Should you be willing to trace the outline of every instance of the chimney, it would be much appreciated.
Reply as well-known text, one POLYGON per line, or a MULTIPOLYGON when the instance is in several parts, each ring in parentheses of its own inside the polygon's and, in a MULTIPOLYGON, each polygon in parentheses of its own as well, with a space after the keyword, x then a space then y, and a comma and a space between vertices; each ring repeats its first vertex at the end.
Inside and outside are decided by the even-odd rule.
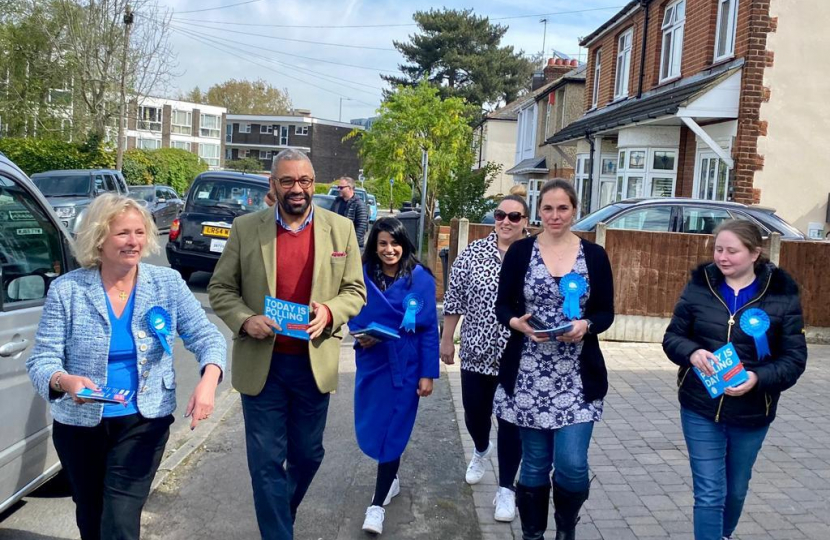
POLYGON ((542 84, 558 79, 575 68, 572 64, 576 61, 565 60, 558 58, 549 58, 547 64, 543 71, 544 75, 544 83, 542 84))

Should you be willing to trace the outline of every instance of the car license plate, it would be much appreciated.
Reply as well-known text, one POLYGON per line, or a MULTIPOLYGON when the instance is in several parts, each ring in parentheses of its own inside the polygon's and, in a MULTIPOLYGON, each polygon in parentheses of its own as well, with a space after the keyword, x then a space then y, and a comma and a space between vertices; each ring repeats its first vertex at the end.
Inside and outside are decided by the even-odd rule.
POLYGON ((210 250, 211 252, 222 253, 226 244, 227 240, 217 239, 211 239, 210 250))
POLYGON ((208 236, 222 238, 228 238, 230 233, 230 228, 212 226, 208 225, 203 225, 202 233, 204 236, 208 236))
POLYGON ((20 236, 39 235, 43 234, 42 228, 21 228, 16 230, 16 234, 20 236))

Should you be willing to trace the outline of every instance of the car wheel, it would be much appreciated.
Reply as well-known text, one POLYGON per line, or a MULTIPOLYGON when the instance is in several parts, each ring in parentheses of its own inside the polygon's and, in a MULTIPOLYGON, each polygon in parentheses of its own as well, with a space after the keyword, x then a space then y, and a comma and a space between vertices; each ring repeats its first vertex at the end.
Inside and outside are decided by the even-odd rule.
POLYGON ((172 266, 173 269, 179 272, 182 278, 186 282, 188 282, 194 271, 193 269, 174 266, 172 266))

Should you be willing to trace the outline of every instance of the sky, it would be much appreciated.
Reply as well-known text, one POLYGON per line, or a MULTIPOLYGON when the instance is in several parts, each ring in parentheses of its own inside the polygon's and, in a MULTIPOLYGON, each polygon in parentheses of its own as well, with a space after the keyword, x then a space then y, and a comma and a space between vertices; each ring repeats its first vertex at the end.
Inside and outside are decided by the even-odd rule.
MULTIPOLYGON (((287 89, 295 109, 310 109, 314 117, 347 122, 351 119, 373 116, 380 103, 386 83, 379 77, 381 73, 398 74, 397 67, 404 60, 393 46, 393 41, 405 41, 418 30, 411 20, 415 11, 434 9, 466 9, 474 5, 450 0, 442 4, 421 0, 402 2, 398 0, 159 0, 161 7, 168 9, 172 19, 171 42, 176 52, 178 65, 170 88, 159 89, 154 93, 173 97, 196 86, 205 91, 212 85, 232 78, 254 80, 261 78, 277 87, 287 89)), ((481 0, 473 6, 477 15, 490 17, 492 21, 509 27, 501 43, 531 54, 541 52, 543 44, 548 57, 554 50, 585 61, 585 50, 578 46, 579 38, 588 35, 622 8, 628 0, 481 0), (540 20, 547 17, 547 31, 540 20)))

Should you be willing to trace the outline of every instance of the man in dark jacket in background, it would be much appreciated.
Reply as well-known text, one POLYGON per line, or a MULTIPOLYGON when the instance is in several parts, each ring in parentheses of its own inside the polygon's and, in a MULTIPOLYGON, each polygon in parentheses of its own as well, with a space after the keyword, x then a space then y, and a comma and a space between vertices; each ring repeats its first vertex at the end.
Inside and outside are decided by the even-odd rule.
POLYGON ((364 240, 368 227, 368 211, 366 205, 355 192, 355 180, 349 177, 342 177, 338 180, 339 198, 334 203, 332 207, 333 211, 351 220, 354 225, 359 245, 361 249, 364 247, 364 240))

